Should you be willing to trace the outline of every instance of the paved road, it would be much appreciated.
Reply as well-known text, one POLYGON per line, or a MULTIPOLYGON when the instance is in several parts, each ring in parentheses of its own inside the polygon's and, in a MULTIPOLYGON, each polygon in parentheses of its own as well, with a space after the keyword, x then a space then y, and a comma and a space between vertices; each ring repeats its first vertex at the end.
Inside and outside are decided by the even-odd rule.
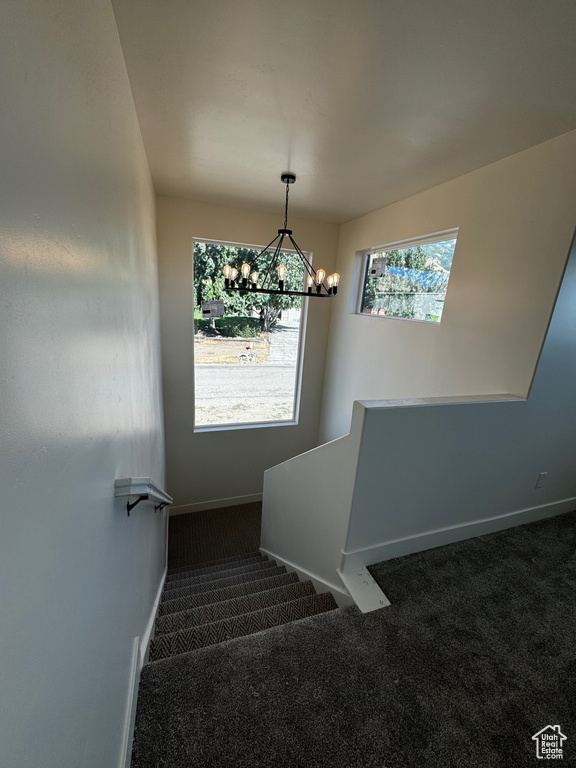
POLYGON ((279 327, 272 335, 270 355, 264 364, 258 365, 249 363, 229 364, 204 364, 195 366, 196 425, 209 424, 249 422, 292 419, 297 357, 298 324, 290 323, 279 327))
POLYGON ((293 393, 296 369, 294 365, 279 364, 275 365, 268 364, 255 366, 249 364, 227 365, 197 365, 195 374, 196 380, 196 399, 211 400, 229 397, 236 399, 289 396, 293 393))

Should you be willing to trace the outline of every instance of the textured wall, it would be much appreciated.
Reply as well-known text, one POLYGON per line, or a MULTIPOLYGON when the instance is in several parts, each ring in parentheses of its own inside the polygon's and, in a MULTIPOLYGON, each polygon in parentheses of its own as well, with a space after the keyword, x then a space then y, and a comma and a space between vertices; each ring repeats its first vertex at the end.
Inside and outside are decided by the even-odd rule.
POLYGON ((573 229, 576 206, 576 132, 571 132, 341 226, 337 269, 341 274, 346 300, 333 305, 320 437, 324 441, 348 433, 353 400, 509 393, 524 396, 528 390, 557 291, 573 229), (415 322, 351 314, 348 297, 358 295, 352 279, 356 251, 444 230, 459 226, 459 235, 441 324, 415 322))
POLYGON ((133 637, 144 633, 164 566, 164 521, 148 506, 139 506, 128 520, 122 502, 113 500, 113 478, 128 475, 152 476, 161 485, 164 479, 155 240, 154 197, 112 11, 107 0, 5 0, 0 29, 0 72, 2 173, 0 177, 1 354, 0 379, 0 764, 5 768, 113 768, 120 760, 133 637))
MULTIPOLYGON (((194 403, 192 237, 266 245, 282 222, 282 212, 273 215, 198 203, 178 198, 159 196, 157 200, 158 242, 167 469, 169 488, 177 506, 260 493, 262 489, 263 470, 316 446, 317 442, 326 349, 331 305, 338 301, 310 301, 305 342, 299 425, 193 433, 194 403)), ((295 219, 290 221, 297 241, 302 248, 313 252, 314 264, 332 271, 335 261, 338 230, 337 225, 295 219)))

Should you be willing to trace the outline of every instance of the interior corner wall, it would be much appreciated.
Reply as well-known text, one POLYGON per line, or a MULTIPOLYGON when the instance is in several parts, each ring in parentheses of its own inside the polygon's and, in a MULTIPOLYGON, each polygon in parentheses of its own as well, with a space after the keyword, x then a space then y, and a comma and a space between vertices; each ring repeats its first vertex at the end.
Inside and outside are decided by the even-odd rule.
POLYGON ((142 504, 127 517, 124 501, 114 498, 114 477, 148 475, 162 486, 164 472, 155 227, 155 199, 113 15, 109 0, 4 0, 0 30, 1 153, 0 206, 2 297, 0 304, 0 499, 0 764, 5 768, 115 768, 123 764, 125 725, 135 637, 144 635, 165 566, 165 516, 142 504))
POLYGON ((353 401, 403 398, 507 393, 525 396, 529 389, 564 267, 576 216, 576 130, 342 225, 340 232, 337 269, 341 276, 341 300, 333 304, 320 433, 323 442, 348 433, 353 401), (353 314, 349 309, 359 292, 359 283, 353 284, 356 251, 455 228, 460 230, 441 324, 353 314))
MULTIPOLYGON (((175 197, 157 196, 157 214, 163 379, 168 487, 176 506, 184 512, 187 505, 204 503, 219 499, 246 497, 261 493, 264 470, 317 445, 325 360, 331 302, 310 300, 309 306, 302 375, 300 417, 297 425, 194 433, 194 346, 192 241, 194 237, 265 246, 279 226, 279 214, 270 214, 205 204, 175 197)), ((338 233, 338 225, 295 218, 290 221, 301 248, 313 252, 314 264, 332 271, 335 263, 338 233)))

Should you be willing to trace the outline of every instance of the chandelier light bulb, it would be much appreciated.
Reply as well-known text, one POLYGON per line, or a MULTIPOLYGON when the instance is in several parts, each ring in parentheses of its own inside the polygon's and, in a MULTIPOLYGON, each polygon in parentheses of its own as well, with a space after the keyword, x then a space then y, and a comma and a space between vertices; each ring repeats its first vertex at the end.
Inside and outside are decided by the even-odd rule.
POLYGON ((333 277, 333 281, 334 287, 337 287, 339 283, 340 277, 339 273, 334 273, 332 277, 333 277))
POLYGON ((332 287, 334 283, 334 279, 333 275, 329 275, 327 279, 327 284, 330 289, 332 287))
POLYGON ((258 275, 259 273, 257 271, 253 271, 250 277, 251 277, 251 282, 255 287, 258 281, 258 275))
POLYGON ((231 273, 231 280, 234 282, 236 279, 238 274, 238 270, 234 268, 232 268, 231 273))
POLYGON ((223 268, 223 273, 225 277, 226 278, 230 278, 231 274, 231 268, 229 265, 225 265, 223 268))
POLYGON ((250 265, 246 263, 244 263, 241 268, 241 273, 243 278, 246 279, 249 277, 250 273, 250 265))
POLYGON ((286 269, 285 265, 280 264, 277 269, 278 275, 278 286, 280 291, 284 291, 284 283, 286 275, 286 269))

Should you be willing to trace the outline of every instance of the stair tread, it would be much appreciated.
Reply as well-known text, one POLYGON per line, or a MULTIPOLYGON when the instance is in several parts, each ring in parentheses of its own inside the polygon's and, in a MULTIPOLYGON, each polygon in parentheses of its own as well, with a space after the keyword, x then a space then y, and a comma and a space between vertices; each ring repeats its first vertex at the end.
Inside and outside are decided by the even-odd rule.
POLYGON ((268 576, 279 575, 287 572, 285 567, 276 565, 255 571, 241 574, 235 576, 193 584, 171 590, 162 598, 168 601, 181 597, 199 593, 203 593, 219 589, 225 587, 260 580, 268 576))
POLYGON ((284 573, 279 575, 270 576, 256 581, 247 582, 200 593, 191 594, 159 603, 158 615, 161 616, 231 599, 241 596, 260 592, 299 581, 296 573, 284 573))
POLYGON ((173 583, 181 579, 212 572, 216 573, 222 570, 227 570, 232 568, 241 567, 258 562, 264 562, 269 559, 264 555, 257 555, 251 558, 239 559, 225 563, 221 563, 217 565, 202 567, 198 567, 180 572, 168 574, 166 578, 166 583, 173 583))
POLYGON ((155 637, 160 635, 174 632, 213 622, 254 611, 280 603, 315 594, 315 590, 310 580, 302 582, 295 582, 282 587, 278 587, 261 592, 243 596, 158 617, 155 627, 155 637))
POLYGON ((208 583, 221 579, 230 578, 241 575, 245 573, 251 573, 271 567, 277 567, 276 561, 263 560, 264 561, 222 571, 212 572, 191 577, 166 584, 163 591, 164 596, 174 590, 196 585, 197 584, 208 583))
POLYGON ((247 553, 239 554, 219 559, 197 563, 190 563, 172 567, 168 569, 167 575, 172 575, 183 570, 208 567, 218 565, 236 560, 253 557, 262 554, 258 551, 247 553))
POLYGON ((197 627, 159 636, 151 642, 149 658, 150 662, 196 650, 200 648, 256 633, 266 629, 295 621, 332 610, 338 607, 331 592, 306 596, 255 611, 197 627))

